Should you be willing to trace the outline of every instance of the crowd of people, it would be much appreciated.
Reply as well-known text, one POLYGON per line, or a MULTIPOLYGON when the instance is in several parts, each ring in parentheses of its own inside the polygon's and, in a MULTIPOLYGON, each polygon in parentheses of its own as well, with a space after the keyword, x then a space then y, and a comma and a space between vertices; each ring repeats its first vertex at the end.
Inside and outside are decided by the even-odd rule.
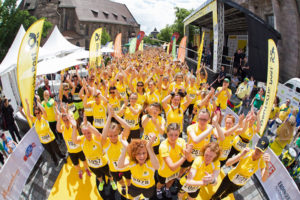
MULTIPOLYGON (((178 199, 182 199, 187 195, 189 199, 195 199, 198 195, 201 188, 218 184, 218 178, 221 168, 225 166, 233 166, 210 199, 222 199, 242 187, 257 170, 261 169, 261 178, 264 182, 268 177, 268 167, 271 158, 265 151, 269 145, 269 138, 263 137, 259 140, 254 149, 249 149, 250 142, 255 134, 259 132, 260 126, 260 108, 264 99, 263 90, 259 90, 252 102, 249 102, 250 91, 249 78, 245 76, 242 83, 235 82, 236 91, 232 93, 231 87, 234 80, 222 76, 219 80, 220 86, 214 89, 207 83, 208 75, 204 65, 194 72, 189 70, 187 65, 173 60, 171 56, 159 48, 153 48, 134 54, 125 56, 121 59, 116 59, 95 68, 89 67, 89 75, 81 78, 77 68, 73 74, 63 70, 60 75, 61 83, 57 97, 52 93, 49 85, 45 84, 42 96, 36 95, 33 114, 27 116, 33 124, 42 144, 51 157, 54 163, 58 165, 60 159, 68 158, 60 149, 58 143, 64 142, 67 148, 68 154, 81 180, 84 172, 89 176, 94 173, 99 183, 98 190, 102 192, 107 176, 113 190, 117 190, 117 182, 122 186, 120 192, 124 199, 128 194, 133 198, 138 198, 141 194, 146 198, 155 197, 159 199, 171 198, 170 186, 177 185, 178 199), (238 120, 231 114, 226 114, 227 102, 234 94, 243 102, 251 107, 248 113, 240 112, 238 120), (79 166, 82 161, 84 169, 79 166)), ((281 106, 279 112, 279 117, 289 110, 281 106)), ((24 108, 30 113, 28 99, 24 108)), ((283 122, 293 120, 287 114, 283 122)), ((273 117, 278 115, 273 113, 273 117)))

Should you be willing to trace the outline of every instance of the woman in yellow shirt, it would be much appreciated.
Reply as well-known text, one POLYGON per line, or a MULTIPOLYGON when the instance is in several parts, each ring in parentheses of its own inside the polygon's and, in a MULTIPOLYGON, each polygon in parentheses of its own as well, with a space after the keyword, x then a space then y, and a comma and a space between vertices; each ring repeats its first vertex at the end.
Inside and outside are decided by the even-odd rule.
POLYGON ((198 92, 196 82, 196 77, 193 75, 192 74, 189 78, 189 84, 187 88, 187 95, 189 95, 189 96, 192 100, 190 105, 189 105, 187 109, 189 114, 189 119, 192 118, 193 111, 194 105, 196 101, 197 97, 196 99, 198 92))
POLYGON ((98 186, 99 191, 103 191, 104 182, 103 177, 106 176, 110 178, 112 180, 111 176, 109 172, 109 168, 107 162, 107 158, 106 158, 103 146, 106 140, 99 131, 88 122, 87 123, 86 117, 80 127, 83 134, 82 136, 78 136, 77 133, 76 124, 72 124, 73 131, 72 134, 72 139, 73 143, 78 144, 80 145, 83 152, 87 160, 88 165, 90 169, 96 176, 96 177, 99 181, 100 182, 98 186))
POLYGON ((150 198, 154 195, 155 191, 155 180, 154 176, 155 170, 159 170, 159 162, 156 156, 153 151, 152 145, 156 139, 155 134, 151 135, 148 144, 145 140, 137 139, 132 140, 129 146, 127 140, 121 139, 123 146, 122 152, 117 164, 117 168, 123 168, 128 166, 130 168, 131 176, 131 184, 128 189, 128 192, 134 199, 142 194, 146 198, 150 198), (130 160, 125 160, 126 152, 128 152, 130 160))
POLYGON ((184 89, 185 87, 184 77, 182 73, 179 72, 175 74, 174 78, 174 82, 171 83, 169 89, 168 94, 170 94, 172 92, 178 92, 180 88, 181 89, 184 89))
POLYGON ((187 160, 192 161, 191 153, 192 149, 192 145, 186 145, 185 139, 179 138, 180 132, 180 128, 179 124, 175 123, 170 123, 167 128, 167 139, 162 142, 159 147, 160 167, 158 170, 158 182, 156 187, 157 195, 158 199, 163 199, 163 193, 161 189, 166 183, 165 193, 167 198, 171 198, 171 193, 169 189, 172 185, 175 179, 179 177, 182 164, 187 160))
POLYGON ((30 111, 29 104, 28 100, 26 98, 27 112, 27 116, 31 121, 34 125, 37 134, 38 134, 40 141, 45 149, 47 150, 56 166, 58 166, 58 162, 57 157, 65 159, 65 157, 62 152, 61 152, 57 143, 55 139, 55 137, 51 129, 50 128, 49 123, 47 120, 47 114, 45 110, 41 104, 40 105, 40 100, 38 96, 37 97, 37 107, 34 108, 34 116, 32 116, 30 111))
POLYGON ((130 130, 130 126, 127 124, 125 120, 116 115, 114 111, 108 107, 108 116, 107 121, 103 130, 103 134, 102 136, 105 141, 104 145, 104 149, 106 153, 108 161, 109 167, 110 172, 114 180, 110 182, 114 190, 117 186, 114 182, 119 182, 122 187, 121 192, 124 196, 126 193, 126 187, 123 178, 124 176, 126 179, 127 185, 131 184, 130 183, 131 174, 129 168, 118 168, 117 165, 118 160, 121 154, 122 148, 123 147, 121 142, 120 140, 122 136, 124 138, 122 139, 127 139, 130 130), (112 117, 116 120, 118 121, 112 121, 112 117), (124 128, 122 132, 122 127, 124 128))
POLYGON ((150 137, 149 137, 151 133, 154 133, 156 135, 156 139, 154 143, 153 144, 153 148, 154 152, 156 155, 159 154, 160 136, 164 134, 165 126, 165 120, 159 114, 161 113, 162 109, 160 104, 156 102, 156 103, 151 104, 149 108, 148 109, 148 114, 143 116, 142 119, 142 126, 144 129, 142 139, 149 141, 150 137))
POLYGON ((224 177, 219 187, 211 199, 214 200, 219 200, 224 198, 228 196, 229 194, 234 192, 243 187, 253 174, 259 169, 261 169, 261 177, 263 182, 265 182, 269 175, 268 169, 269 169, 270 156, 268 153, 264 153, 267 148, 269 144, 268 138, 262 136, 259 140, 254 150, 250 150, 246 148, 239 154, 230 159, 226 162, 226 166, 230 166, 236 163, 238 163, 236 167, 230 170, 228 174, 224 177))
POLYGON ((174 93, 174 92, 171 93, 163 99, 162 104, 162 106, 165 112, 167 121, 166 126, 167 126, 172 123, 177 123, 180 125, 180 129, 181 133, 183 129, 183 121, 184 113, 187 108, 190 104, 192 100, 189 96, 188 94, 184 103, 181 103, 182 97, 183 99, 185 95, 184 92, 180 91, 178 93, 174 93))
POLYGON ((137 93, 131 93, 131 95, 129 97, 129 101, 128 105, 126 102, 122 107, 121 109, 118 113, 118 115, 123 116, 124 114, 124 120, 129 124, 130 128, 130 133, 127 140, 128 140, 129 143, 132 139, 139 139, 140 137, 140 133, 139 116, 142 110, 142 106, 136 103, 137 101, 137 93))
MULTIPOLYGON (((80 146, 80 145, 73 143, 72 138, 73 127, 77 127, 76 126, 71 124, 73 119, 72 118, 69 114, 60 114, 58 110, 59 109, 56 109, 57 125, 56 127, 58 132, 62 134, 71 160, 78 173, 79 178, 82 179, 83 173, 81 169, 79 163, 80 159, 83 163, 85 170, 89 177, 90 175, 91 177, 91 173, 89 170, 87 162, 83 152, 80 146), (60 124, 62 120, 63 124, 60 124)), ((79 136, 78 131, 76 131, 76 135, 79 136)))
POLYGON ((221 150, 217 142, 213 142, 204 146, 201 152, 201 156, 198 156, 194 161, 190 170, 187 175, 186 175, 180 179, 180 191, 178 194, 178 199, 181 200, 186 192, 188 195, 188 200, 191 200, 197 198, 201 186, 206 186, 210 184, 215 186, 217 183, 217 178, 219 174, 220 170, 220 163, 218 159, 221 150))
MULTIPOLYGON (((80 98, 84 101, 85 96, 87 96, 87 104, 92 104, 94 101, 94 91, 92 87, 88 86, 87 85, 85 79, 83 79, 83 83, 84 83, 82 88, 81 89, 79 93, 80 98)), ((83 104, 84 108, 84 116, 88 117, 87 118, 87 121, 91 123, 92 125, 93 121, 93 109, 89 106, 84 106, 83 104)))

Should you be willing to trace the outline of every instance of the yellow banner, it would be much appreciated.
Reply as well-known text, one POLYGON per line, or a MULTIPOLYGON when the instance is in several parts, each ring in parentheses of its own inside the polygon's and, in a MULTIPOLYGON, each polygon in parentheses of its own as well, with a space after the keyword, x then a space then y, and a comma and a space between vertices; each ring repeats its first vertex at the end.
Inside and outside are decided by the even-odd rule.
POLYGON ((170 43, 168 43, 167 49, 167 53, 169 53, 170 43))
POLYGON ((95 30, 92 36, 90 41, 89 54, 89 58, 90 68, 95 68, 96 66, 100 66, 101 62, 101 44, 102 28, 97 28, 99 29, 95 30))
POLYGON ((197 70, 200 68, 202 56, 203 51, 204 41, 205 32, 203 32, 202 35, 201 44, 198 50, 198 59, 197 70))
POLYGON ((143 52, 143 50, 144 40, 142 40, 139 46, 138 50, 143 52))
POLYGON ((275 43, 272 39, 268 39, 268 68, 267 81, 267 85, 265 94, 265 98, 260 115, 260 119, 261 127, 258 134, 262 135, 269 119, 269 116, 271 112, 274 102, 276 95, 277 88, 278 84, 279 68, 279 61, 277 48, 275 43))
MULTIPOLYGON (((17 77, 18 87, 22 104, 24 108, 25 108, 26 102, 25 100, 28 99, 29 104, 30 112, 33 112, 33 104, 35 87, 36 73, 36 69, 38 57, 40 42, 42 35, 42 30, 44 22, 44 18, 36 22, 32 25, 30 27, 25 34, 23 38, 19 49, 17 65, 17 77)), ((28 117, 27 109, 23 109, 28 117)), ((31 127, 32 125, 31 120, 28 120, 31 127)))

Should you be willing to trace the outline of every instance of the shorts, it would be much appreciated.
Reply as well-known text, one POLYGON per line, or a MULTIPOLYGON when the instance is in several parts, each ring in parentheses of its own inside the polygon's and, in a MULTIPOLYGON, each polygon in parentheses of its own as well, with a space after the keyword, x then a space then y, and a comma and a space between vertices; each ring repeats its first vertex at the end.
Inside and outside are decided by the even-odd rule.
POLYGON ((74 102, 76 109, 83 109, 84 108, 82 100, 81 102, 74 102))
MULTIPOLYGON (((193 198, 197 198, 198 195, 200 191, 200 187, 197 191, 189 193, 187 193, 189 197, 193 198)), ((179 193, 186 193, 186 191, 182 190, 181 191, 182 186, 179 182, 179 193)))
POLYGON ((109 168, 108 164, 105 165, 105 166, 97 168, 89 167, 91 171, 95 174, 97 178, 104 177, 105 175, 109 177, 110 177, 109 168))
POLYGON ((136 129, 138 130, 130 130, 130 131, 129 135, 127 139, 128 143, 130 143, 131 139, 140 139, 140 129, 136 129))
MULTIPOLYGON (((160 173, 157 173, 157 179, 160 184, 164 184, 168 183, 166 181, 167 177, 163 177, 158 174, 160 173)), ((177 173, 175 173, 172 175, 170 177, 174 175, 179 174, 179 170, 177 173)), ((177 178, 175 176, 172 180, 174 180, 177 178)), ((168 182, 172 181, 171 180, 169 181, 168 182)))
POLYGON ((160 154, 159 153, 159 145, 155 145, 157 146, 153 146, 153 150, 156 155, 160 154))
POLYGON ((110 172, 110 173, 113 178, 113 180, 117 182, 121 180, 123 176, 127 179, 129 179, 130 181, 131 177, 131 173, 129 169, 128 171, 120 172, 110 172))
POLYGON ((93 123, 93 116, 85 116, 87 117, 87 121, 91 123, 92 125, 93 123))
POLYGON ((86 159, 84 154, 83 151, 81 151, 77 153, 69 153, 70 158, 73 164, 74 166, 75 164, 75 166, 79 164, 79 158, 81 161, 85 161, 86 159))
POLYGON ((189 162, 188 160, 185 160, 183 164, 181 166, 182 168, 186 168, 191 166, 193 162, 194 161, 189 162))
POLYGON ((128 192, 132 197, 136 197, 140 195, 140 193, 141 195, 142 193, 145 198, 150 198, 154 195, 155 191, 155 185, 149 188, 140 188, 135 186, 131 184, 128 188, 128 192))

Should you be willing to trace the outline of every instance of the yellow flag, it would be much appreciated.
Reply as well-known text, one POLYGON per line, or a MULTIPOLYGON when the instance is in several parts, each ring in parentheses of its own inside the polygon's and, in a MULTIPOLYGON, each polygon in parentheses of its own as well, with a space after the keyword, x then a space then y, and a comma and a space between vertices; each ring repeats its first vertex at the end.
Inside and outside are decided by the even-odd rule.
MULTIPOLYGON (((42 37, 42 30, 44 22, 44 18, 36 22, 32 25, 30 27, 25 34, 22 40, 19 50, 17 64, 17 77, 18 87, 22 104, 25 108, 26 103, 26 99, 28 99, 30 112, 34 111, 33 110, 33 104, 35 87, 36 73, 36 68, 38 59, 38 55, 41 37, 42 37)), ((24 109, 26 116, 28 116, 27 109, 24 109)), ((31 127, 32 125, 31 121, 27 118, 31 127)))
POLYGON ((89 54, 89 58, 90 68, 95 68, 96 66, 100 66, 101 62, 101 44, 102 28, 97 28, 99 29, 95 30, 92 36, 90 41, 89 54))
POLYGON ((167 49, 167 53, 169 53, 170 43, 168 43, 167 49))
POLYGON ((142 40, 139 46, 138 50, 143 52, 143 48, 144 40, 142 40))
POLYGON ((205 32, 203 32, 202 35, 201 43, 199 48, 198 51, 198 59, 197 70, 200 68, 202 56, 203 50, 204 38, 205 32))
POLYGON ((261 127, 259 131, 260 135, 262 135, 269 119, 269 116, 271 112, 274 102, 276 95, 277 87, 278 83, 279 69, 279 61, 277 48, 275 43, 272 39, 268 39, 268 69, 267 80, 267 84, 264 103, 261 109, 260 118, 261 127))

